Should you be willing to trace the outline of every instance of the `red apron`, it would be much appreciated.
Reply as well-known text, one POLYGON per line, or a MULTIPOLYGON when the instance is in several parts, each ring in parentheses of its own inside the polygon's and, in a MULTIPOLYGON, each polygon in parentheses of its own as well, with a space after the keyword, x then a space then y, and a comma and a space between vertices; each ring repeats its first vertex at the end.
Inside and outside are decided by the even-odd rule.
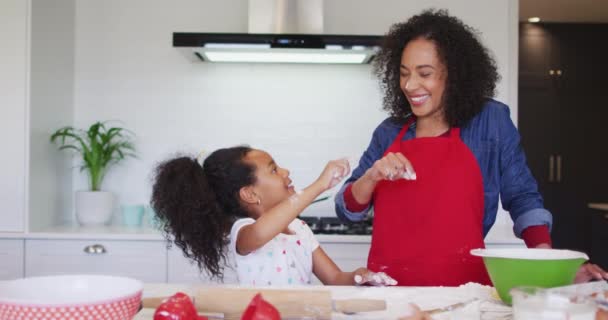
POLYGON ((409 180, 401 179, 393 181, 384 180, 378 183, 374 191, 374 216, 372 242, 368 262, 368 268, 376 272, 383 271, 397 280, 400 286, 456 286, 469 282, 491 284, 481 258, 469 255, 469 250, 476 248, 484 248, 483 233, 484 195, 481 171, 473 154, 461 140, 459 128, 452 128, 448 137, 425 137, 401 141, 411 122, 410 120, 402 129, 385 154, 400 152, 411 162, 417 176, 417 180, 409 180))

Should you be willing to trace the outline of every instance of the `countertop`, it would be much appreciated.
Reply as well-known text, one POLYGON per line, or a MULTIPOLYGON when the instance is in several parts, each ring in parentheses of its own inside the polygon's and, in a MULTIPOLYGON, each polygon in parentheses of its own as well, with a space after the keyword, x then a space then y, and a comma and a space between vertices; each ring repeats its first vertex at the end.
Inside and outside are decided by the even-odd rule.
MULTIPOLYGON (((505 305, 497 299, 494 288, 472 283, 457 287, 365 287, 343 286, 316 286, 294 287, 303 290, 330 290, 334 299, 362 298, 379 299, 387 299, 387 310, 383 311, 368 312, 351 315, 336 313, 332 314, 332 319, 395 319, 408 315, 410 311, 409 303, 415 303, 425 310, 442 307, 461 302, 472 301, 462 307, 451 311, 433 315, 433 319, 439 320, 444 319, 495 319, 510 315, 512 309, 505 305)), ((189 293, 194 292, 194 287, 186 285, 162 284, 144 284, 144 297, 169 296, 178 291, 189 293)), ((149 320, 153 318, 154 309, 142 309, 133 320, 149 320)))
MULTIPOLYGON (((92 240, 132 240, 155 241, 164 241, 165 239, 162 233, 156 229, 152 228, 133 228, 118 226, 88 227, 67 227, 56 227, 38 231, 33 231, 21 233, 7 233, 0 232, 0 239, 69 239, 92 240)), ((317 234, 316 237, 319 242, 330 243, 370 243, 371 239, 371 235, 351 235, 329 234, 317 234)))
MULTIPOLYGON (((154 228, 144 227, 135 228, 131 227, 115 226, 89 227, 65 226, 59 226, 57 227, 20 233, 18 232, 0 232, 0 239, 46 239, 103 240, 130 240, 153 241, 165 240, 161 232, 154 228)), ((352 235, 330 234, 316 234, 315 236, 319 242, 326 243, 371 243, 371 235, 352 235)), ((512 234, 490 232, 485 240, 486 244, 513 246, 525 245, 523 241, 514 237, 512 234)))

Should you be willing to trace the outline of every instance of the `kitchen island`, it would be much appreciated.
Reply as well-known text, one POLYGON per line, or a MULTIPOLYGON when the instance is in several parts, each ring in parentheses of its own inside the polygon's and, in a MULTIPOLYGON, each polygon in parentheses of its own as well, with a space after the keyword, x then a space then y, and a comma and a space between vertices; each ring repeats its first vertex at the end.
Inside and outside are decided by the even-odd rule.
MULTIPOLYGON (((512 309, 499 301, 492 287, 470 283, 459 287, 364 287, 342 286, 320 286, 290 287, 305 290, 330 290, 334 299, 366 298, 371 299, 385 299, 387 303, 387 310, 361 313, 353 315, 347 315, 333 312, 332 319, 395 319, 405 316, 409 313, 409 303, 415 303, 425 310, 439 308, 462 302, 470 302, 465 305, 449 312, 433 314, 433 319, 492 319, 509 318, 512 309)), ((144 297, 168 296, 180 291, 190 294, 194 292, 194 286, 175 284, 144 284, 144 297)), ((142 309, 134 319, 139 320, 152 320, 155 309, 142 309)), ((233 286, 223 286, 225 287, 236 288, 233 286)))

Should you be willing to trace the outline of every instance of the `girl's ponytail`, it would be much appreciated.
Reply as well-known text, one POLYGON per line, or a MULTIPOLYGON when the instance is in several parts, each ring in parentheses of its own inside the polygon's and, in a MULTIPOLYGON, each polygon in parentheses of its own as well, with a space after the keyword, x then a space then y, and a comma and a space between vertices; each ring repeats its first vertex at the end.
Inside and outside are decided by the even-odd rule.
POLYGON ((232 224, 237 217, 248 216, 240 204, 239 189, 255 182, 254 168, 242 161, 245 156, 251 149, 247 147, 236 147, 227 149, 221 149, 211 154, 205 161, 202 167, 194 157, 180 157, 163 162, 156 168, 153 186, 151 204, 163 224, 163 230, 166 237, 174 242, 183 252, 185 256, 195 261, 201 270, 205 270, 213 277, 222 278, 227 255, 228 233, 232 224))

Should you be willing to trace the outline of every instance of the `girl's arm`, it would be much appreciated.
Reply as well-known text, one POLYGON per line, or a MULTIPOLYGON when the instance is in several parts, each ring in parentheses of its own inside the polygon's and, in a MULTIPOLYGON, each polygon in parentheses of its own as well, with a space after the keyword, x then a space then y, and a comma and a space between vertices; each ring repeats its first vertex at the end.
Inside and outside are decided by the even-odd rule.
POLYGON ((313 272, 322 283, 326 285, 356 285, 365 284, 377 286, 394 285, 398 283, 389 276, 382 272, 375 273, 365 268, 359 268, 351 272, 345 272, 341 270, 325 252, 320 246, 313 252, 313 272))
POLYGON ((326 285, 355 285, 355 276, 359 275, 363 276, 367 271, 367 268, 359 268, 352 272, 343 272, 324 251, 320 246, 313 252, 313 272, 322 283, 326 285))
POLYGON ((236 248, 238 253, 242 255, 246 255, 253 251, 258 249, 264 245, 285 229, 312 201, 324 191, 331 188, 340 182, 350 172, 347 160, 335 160, 328 163, 318 179, 305 189, 291 196, 266 212, 265 212, 252 224, 242 227, 237 236, 236 248))

